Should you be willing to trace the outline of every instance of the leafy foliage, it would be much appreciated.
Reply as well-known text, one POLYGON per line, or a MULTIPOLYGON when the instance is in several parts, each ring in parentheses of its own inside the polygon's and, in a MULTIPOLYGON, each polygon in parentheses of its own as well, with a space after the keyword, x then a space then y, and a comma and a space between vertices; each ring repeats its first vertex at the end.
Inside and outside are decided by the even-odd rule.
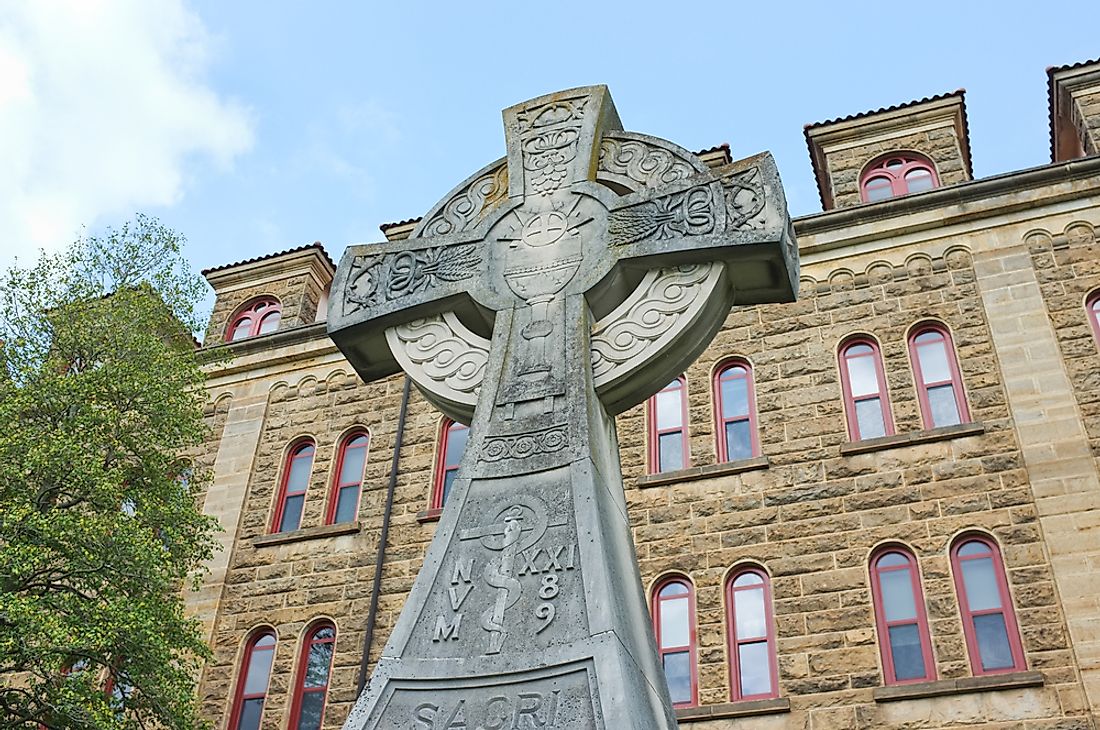
POLYGON ((0 283, 0 594, 0 728, 192 728, 202 725, 196 716, 194 678, 208 652, 195 619, 184 616, 182 588, 198 579, 201 564, 213 554, 216 522, 198 511, 195 489, 205 475, 192 473, 186 456, 205 438, 199 353, 190 333, 200 326, 194 305, 203 289, 180 255, 183 238, 151 218, 142 217, 98 236, 85 235, 63 253, 43 257, 31 269, 12 268, 0 283))

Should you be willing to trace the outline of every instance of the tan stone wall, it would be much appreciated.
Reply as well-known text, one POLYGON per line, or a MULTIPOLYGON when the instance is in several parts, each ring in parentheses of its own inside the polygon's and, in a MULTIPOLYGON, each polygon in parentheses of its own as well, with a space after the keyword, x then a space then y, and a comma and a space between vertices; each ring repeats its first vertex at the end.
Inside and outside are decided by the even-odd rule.
MULTIPOLYGON (((914 255, 891 266, 882 261, 856 274, 849 270, 821 271, 823 282, 803 280, 802 299, 795 304, 734 310, 714 344, 688 372, 692 461, 696 467, 716 462, 710 372, 726 356, 741 355, 754 364, 763 453, 770 461, 769 469, 716 479, 641 489, 632 483, 644 468, 644 408, 636 408, 619 420, 624 466, 640 562, 647 581, 667 571, 685 572, 698 588, 701 703, 710 704, 729 701, 723 582, 731 566, 750 560, 763 566, 773 575, 782 695, 792 699, 791 727, 801 727, 807 711, 815 727, 897 726, 897 715, 872 701, 872 689, 883 683, 868 584, 867 561, 871 550, 883 541, 899 541, 913 549, 921 567, 939 678, 969 677, 970 672, 947 555, 951 539, 968 528, 988 531, 1002 545, 1030 667, 1049 669, 1047 694, 1077 684, 1030 494, 968 254, 958 248, 943 258, 914 255), (897 433, 914 433, 922 429, 906 344, 907 329, 929 318, 947 323, 953 334, 974 420, 986 428, 978 435, 845 457, 839 447, 848 441, 838 380, 836 344, 856 332, 872 334, 881 342, 897 433)), ((1057 702, 1046 699, 1045 717, 1062 716, 1057 702)))
MULTIPOLYGON (((808 260, 799 299, 793 304, 735 309, 710 348, 687 372, 692 465, 715 464, 711 368, 731 354, 753 363, 766 469, 642 488, 637 478, 645 472, 645 409, 641 405, 618 418, 625 486, 645 585, 671 570, 688 575, 697 587, 701 703, 712 707, 729 701, 723 580, 734 565, 753 560, 773 575, 781 696, 790 699, 790 713, 684 724, 696 728, 922 728, 1069 729, 1093 727, 1086 692, 1096 627, 1096 590, 1089 577, 1100 557, 1075 545, 1087 513, 1067 513, 1049 500, 1053 483, 1066 484, 1084 468, 1095 476, 1100 416, 1096 357, 1081 305, 1085 293, 1100 282, 1093 245, 1025 240, 1023 230, 995 230, 928 243, 910 242, 808 260), (986 530, 1002 547, 1029 668, 1041 671, 1044 685, 892 702, 874 700, 883 680, 866 570, 870 551, 885 540, 906 543, 918 558, 931 625, 937 676, 945 680, 971 678, 947 553, 951 538, 968 529, 986 530), (929 318, 944 322, 953 334, 972 417, 982 431, 857 454, 842 453, 847 437, 835 357, 838 341, 856 332, 874 335, 881 344, 897 433, 920 434, 922 427, 906 342, 908 328, 929 318), (1020 424, 1037 403, 1063 403, 1068 397, 1081 411, 1054 409, 1080 428, 1088 462, 1043 461, 1040 447, 1052 426, 1020 424), (1028 401, 1026 368, 1064 369, 1065 388, 1028 401), (1038 352, 1043 327, 1061 353, 1038 352), (1066 593, 1073 580, 1081 586, 1078 596, 1066 593)), ((403 380, 398 377, 363 385, 340 359, 286 349, 268 355, 288 358, 283 370, 242 364, 217 448, 220 477, 206 502, 230 529, 223 579, 211 588, 215 661, 203 674, 204 713, 224 728, 244 640, 258 626, 273 626, 279 639, 263 727, 283 730, 303 630, 319 617, 335 621, 338 637, 325 728, 338 728, 353 702, 403 380), (370 427, 372 438, 357 531, 334 536, 319 530, 331 481, 331 464, 339 437, 355 424, 370 427), (308 433, 318 445, 302 526, 287 542, 263 545, 286 447, 308 433)), ((416 518, 428 505, 440 417, 414 390, 409 404, 372 657, 377 658, 412 584, 436 525, 416 518)))
POLYGON ((933 161, 941 185, 949 185, 970 180, 956 134, 952 128, 938 128, 909 134, 827 153, 827 164, 835 208, 841 208, 861 204, 862 200, 859 185, 860 174, 869 162, 880 155, 892 152, 909 151, 919 152, 933 161))

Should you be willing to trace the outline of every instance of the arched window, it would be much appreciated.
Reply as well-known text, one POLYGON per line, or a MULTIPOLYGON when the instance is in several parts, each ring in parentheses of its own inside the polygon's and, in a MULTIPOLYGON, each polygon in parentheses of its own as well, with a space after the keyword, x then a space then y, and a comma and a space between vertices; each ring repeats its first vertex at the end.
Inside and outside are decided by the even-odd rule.
POLYGON ((760 455, 756 407, 752 371, 748 363, 739 359, 730 361, 718 369, 715 376, 715 404, 717 420, 718 452, 719 463, 751 458, 760 455))
POLYGON ((846 341, 840 348, 840 369, 845 408, 852 441, 894 434, 881 357, 877 343, 873 339, 860 337, 846 341))
POLYGON ((698 699, 698 685, 695 628, 695 602, 692 584, 684 578, 675 577, 661 581, 655 589, 653 603, 654 625, 659 655, 672 701, 677 706, 687 706, 696 704, 698 699))
POLYGON ((909 346, 924 424, 926 428, 956 425, 970 420, 962 385, 962 381, 950 335, 946 328, 937 324, 927 324, 914 329, 910 335, 909 346))
POLYGON ((289 729, 294 730, 320 730, 330 678, 336 631, 332 623, 324 622, 310 629, 303 644, 292 702, 289 729))
POLYGON ((993 541, 983 536, 969 535, 957 540, 951 552, 954 578, 972 670, 975 675, 1021 670, 1027 668, 1000 552, 993 541))
POLYGON ((1100 290, 1091 293, 1086 301, 1086 306, 1094 338, 1094 339, 1100 347, 1100 290))
POLYGON ((896 684, 934 679, 931 645, 924 599, 915 557, 907 550, 897 546, 878 551, 872 556, 870 564, 872 595, 886 684, 896 684))
POLYGON ((748 568, 733 574, 727 584, 727 599, 731 684, 731 695, 733 700, 774 698, 778 696, 778 681, 775 634, 770 581, 766 573, 758 568, 748 568))
POLYGON ((228 726, 229 730, 259 730, 276 646, 275 634, 269 630, 257 634, 250 640, 245 649, 228 726))
POLYGON ((445 505, 462 459, 469 435, 469 428, 462 424, 445 418, 442 424, 432 497, 429 504, 432 509, 440 509, 445 505))
POLYGON ((684 377, 680 376, 651 398, 648 405, 649 452, 650 472, 656 473, 686 468, 689 462, 686 424, 687 420, 686 385, 684 377))
POLYGON ((226 340, 232 342, 258 335, 274 332, 278 327, 281 317, 281 305, 274 297, 262 297, 244 306, 231 321, 227 331, 226 340))
POLYGON ((311 473, 315 450, 314 442, 307 440, 298 443, 289 451, 283 472, 277 499, 272 532, 285 532, 299 529, 303 510, 305 497, 311 473))
POLYGON ((353 522, 357 517, 369 442, 369 433, 362 431, 357 431, 348 435, 342 442, 337 456, 333 490, 329 503, 329 509, 326 524, 353 522))
POLYGON ((875 202, 898 196, 932 189, 940 185, 933 165, 929 159, 913 153, 889 154, 873 162, 865 169, 861 177, 861 191, 864 202, 875 202))

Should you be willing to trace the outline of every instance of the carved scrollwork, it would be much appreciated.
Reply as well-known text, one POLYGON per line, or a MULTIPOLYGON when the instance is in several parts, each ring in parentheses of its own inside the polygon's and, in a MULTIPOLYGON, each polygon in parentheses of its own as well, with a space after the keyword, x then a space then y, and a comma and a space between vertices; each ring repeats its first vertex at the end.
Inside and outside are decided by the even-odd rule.
POLYGON ((509 459, 522 459, 532 456, 560 451, 568 445, 568 425, 560 424, 542 430, 519 434, 491 437, 487 439, 479 456, 479 461, 494 462, 509 459))
POLYGON ((766 203, 766 195, 759 168, 752 167, 747 169, 724 176, 722 180, 729 217, 728 226, 733 229, 760 229, 764 225, 755 218, 763 211, 766 203))
POLYGON ((636 140, 604 137, 601 143, 598 169, 603 172, 624 176, 646 188, 660 186, 690 177, 698 171, 687 161, 679 158, 668 150, 636 140))
POLYGON ((596 325, 591 338, 592 368, 597 387, 617 370, 648 352, 653 344, 677 328, 685 314, 702 297, 707 296, 713 285, 717 270, 722 264, 703 263, 673 267, 651 271, 642 281, 634 296, 596 325))
POLYGON ((609 235, 612 245, 623 245, 651 238, 661 240, 681 236, 696 236, 711 233, 715 227, 716 219, 712 194, 709 185, 700 185, 612 212, 609 221, 609 235))
POLYGON ((461 191, 453 195, 421 228, 416 237, 432 237, 458 233, 472 228, 507 198, 508 186, 508 174, 507 165, 503 164, 476 179, 461 191))
POLYGON ((466 329, 452 313, 412 321, 393 327, 387 334, 394 352, 399 353, 403 365, 417 383, 423 388, 439 392, 450 400, 474 404, 480 388, 489 354, 489 342, 466 329))
POLYGON ((482 260, 476 244, 470 243, 386 254, 357 256, 353 259, 346 289, 344 313, 349 314, 363 308, 398 299, 407 295, 435 287, 441 282, 454 282, 464 280, 473 276, 482 260))

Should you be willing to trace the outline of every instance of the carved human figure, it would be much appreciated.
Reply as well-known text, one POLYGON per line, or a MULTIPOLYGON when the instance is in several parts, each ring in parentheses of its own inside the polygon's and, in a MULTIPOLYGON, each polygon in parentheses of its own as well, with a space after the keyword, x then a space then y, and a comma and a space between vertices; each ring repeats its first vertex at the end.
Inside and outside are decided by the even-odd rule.
POLYGON ((348 721, 347 728, 522 727, 541 727, 552 707, 555 728, 670 728, 676 726, 656 656, 626 516, 613 416, 656 392, 700 354, 733 304, 791 300, 797 280, 797 254, 777 172, 767 153, 712 170, 677 145, 623 130, 605 86, 560 91, 504 110, 508 155, 461 184, 426 216, 408 241, 349 247, 337 271, 329 316, 329 333, 365 380, 404 369, 428 398, 455 419, 473 423, 465 456, 425 563, 368 686, 348 721))

